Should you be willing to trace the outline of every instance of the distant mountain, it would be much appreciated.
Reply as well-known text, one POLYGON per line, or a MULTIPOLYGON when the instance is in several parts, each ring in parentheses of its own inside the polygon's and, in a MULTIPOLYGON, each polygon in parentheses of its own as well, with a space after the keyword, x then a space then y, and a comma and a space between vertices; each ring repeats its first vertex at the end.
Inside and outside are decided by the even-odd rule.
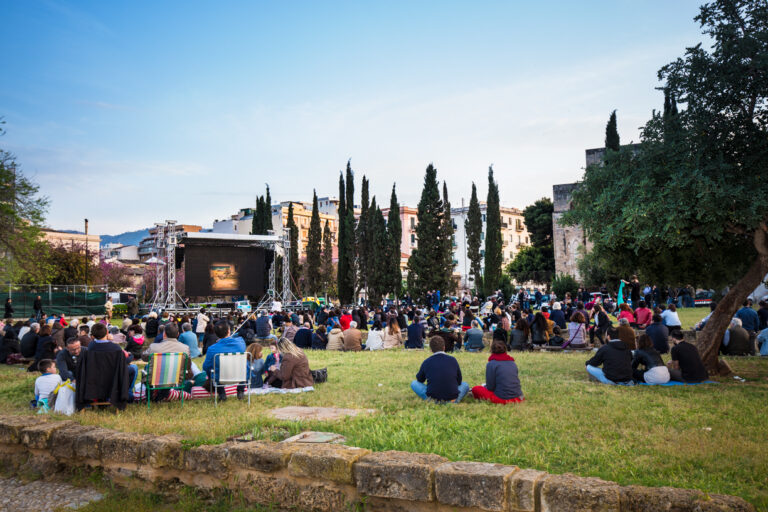
POLYGON ((61 230, 60 232, 64 233, 75 234, 84 234, 84 232, 76 230, 61 230))
POLYGON ((125 245, 138 245, 142 239, 149 236, 149 229, 144 229, 135 231, 122 233, 117 235, 101 235, 101 245, 112 243, 115 243, 125 245))

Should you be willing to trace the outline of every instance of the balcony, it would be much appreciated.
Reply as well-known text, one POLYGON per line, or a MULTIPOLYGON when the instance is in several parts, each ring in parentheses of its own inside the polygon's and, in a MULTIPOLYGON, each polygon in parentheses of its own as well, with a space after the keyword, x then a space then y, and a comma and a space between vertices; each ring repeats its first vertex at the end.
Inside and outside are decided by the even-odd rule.
POLYGON ((508 223, 502 222, 501 225, 502 228, 508 228, 508 223))

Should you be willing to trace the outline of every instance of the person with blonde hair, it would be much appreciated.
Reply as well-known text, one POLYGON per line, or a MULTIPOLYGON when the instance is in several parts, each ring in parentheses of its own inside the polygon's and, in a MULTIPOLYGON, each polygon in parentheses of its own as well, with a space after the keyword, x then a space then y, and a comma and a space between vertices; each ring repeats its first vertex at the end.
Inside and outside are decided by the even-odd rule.
POLYGON ((314 385, 314 380, 310 371, 308 359, 304 352, 291 341, 286 338, 281 338, 277 344, 277 349, 280 355, 280 367, 273 366, 269 369, 281 380, 283 389, 288 389, 308 387, 314 385))
POLYGON ((396 317, 393 316, 389 318, 387 327, 382 332, 383 349, 388 349, 397 347, 403 344, 404 341, 402 332, 400 328, 396 317))
POLYGON ((246 347, 246 352, 251 353, 250 372, 250 384, 251 388, 261 388, 263 385, 263 377, 265 362, 262 358, 262 352, 263 348, 260 343, 252 343, 246 347))

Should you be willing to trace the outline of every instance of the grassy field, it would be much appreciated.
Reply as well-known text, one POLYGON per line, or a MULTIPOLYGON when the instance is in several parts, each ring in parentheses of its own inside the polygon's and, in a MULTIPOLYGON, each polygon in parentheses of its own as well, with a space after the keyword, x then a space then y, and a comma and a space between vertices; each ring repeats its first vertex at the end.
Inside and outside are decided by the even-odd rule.
MULTIPOLYGON (((158 404, 148 414, 145 406, 132 406, 122 413, 86 412, 73 417, 78 422, 138 433, 179 433, 192 444, 220 442, 233 435, 253 433, 256 438, 277 440, 307 430, 333 431, 347 436, 347 444, 378 450, 399 450, 436 453, 453 460, 490 461, 557 473, 568 472, 630 484, 687 487, 742 496, 762 509, 768 510, 768 445, 765 441, 768 394, 768 360, 735 357, 729 360, 736 374, 748 379, 744 384, 728 378, 715 385, 684 387, 650 387, 618 388, 589 383, 583 366, 588 354, 542 353, 516 353, 526 403, 510 406, 498 406, 474 401, 470 396, 460 405, 442 406, 421 402, 408 387, 427 352, 395 350, 371 353, 308 352, 312 368, 328 367, 329 381, 310 394, 254 396, 251 405, 231 399, 217 408, 208 401, 158 404), (329 423, 276 421, 266 416, 266 410, 287 405, 331 406, 376 409, 376 414, 329 423)), ((35 377, 17 368, 3 367, 0 371, 0 413, 27 414, 35 377)), ((472 386, 483 383, 487 354, 458 354, 464 377, 472 386)))

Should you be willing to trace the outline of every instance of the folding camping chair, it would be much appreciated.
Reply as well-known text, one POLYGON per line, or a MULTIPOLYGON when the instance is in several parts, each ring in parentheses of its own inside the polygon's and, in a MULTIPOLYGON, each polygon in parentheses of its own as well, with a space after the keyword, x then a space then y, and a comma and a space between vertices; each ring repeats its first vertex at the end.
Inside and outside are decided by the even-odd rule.
POLYGON ((228 385, 245 383, 249 407, 250 405, 250 384, 251 362, 251 354, 247 352, 239 353, 220 353, 215 355, 214 360, 214 369, 211 381, 211 385, 216 407, 218 400, 218 395, 217 388, 221 388, 228 385))
POLYGON ((187 354, 183 353, 153 353, 147 366, 146 383, 145 382, 148 410, 150 410, 151 396, 152 390, 166 389, 171 390, 180 390, 182 408, 184 401, 184 396, 183 387, 188 360, 187 354))

